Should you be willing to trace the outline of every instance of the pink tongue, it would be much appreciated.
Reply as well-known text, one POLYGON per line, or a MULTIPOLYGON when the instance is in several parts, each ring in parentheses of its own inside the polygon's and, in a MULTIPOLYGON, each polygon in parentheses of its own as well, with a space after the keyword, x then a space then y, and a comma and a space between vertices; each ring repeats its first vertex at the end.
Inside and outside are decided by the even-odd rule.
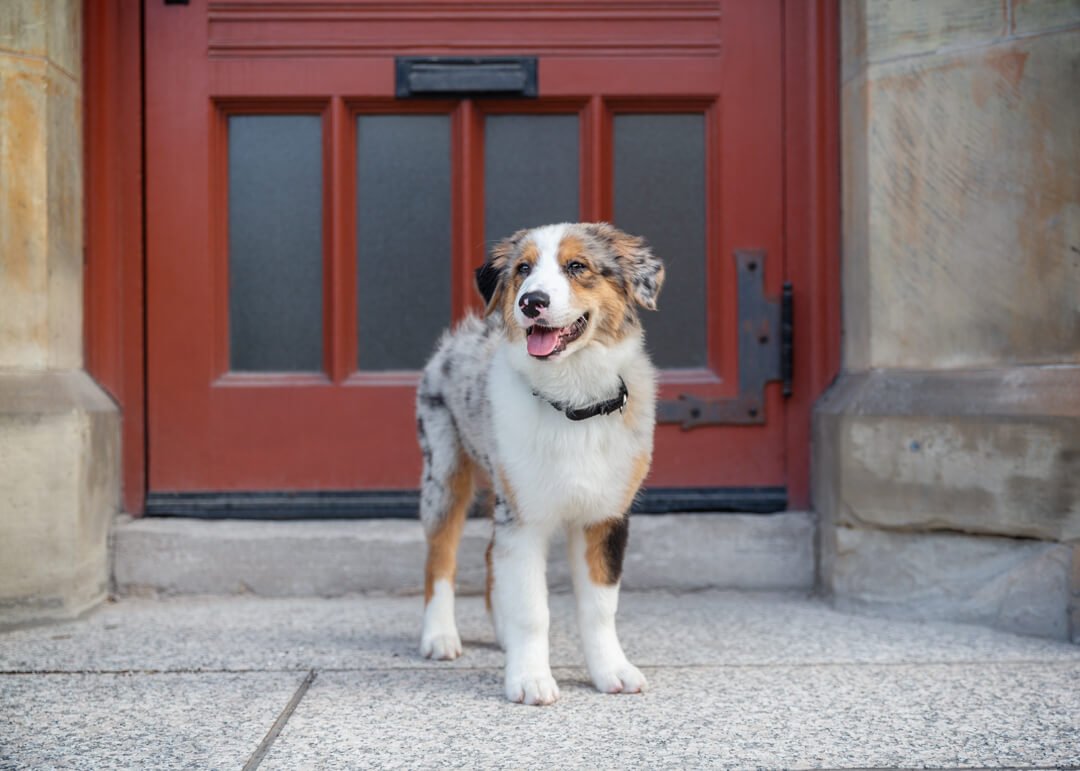
POLYGON ((534 356, 548 356, 556 347, 559 340, 559 330, 552 329, 548 330, 543 330, 536 328, 527 338, 527 348, 529 353, 534 356))

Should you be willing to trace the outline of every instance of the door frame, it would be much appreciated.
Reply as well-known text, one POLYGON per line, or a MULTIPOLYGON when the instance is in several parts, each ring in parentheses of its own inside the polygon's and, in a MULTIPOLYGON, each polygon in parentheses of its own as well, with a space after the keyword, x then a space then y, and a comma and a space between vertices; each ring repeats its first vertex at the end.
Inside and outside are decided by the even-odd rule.
MULTIPOLYGON (((145 512, 147 484, 145 248, 143 23, 141 2, 104 3, 83 0, 85 274, 84 289, 85 359, 87 371, 110 393, 122 411, 122 500, 125 511, 138 516, 145 512)), ((783 110, 784 239, 789 279, 795 287, 794 362, 795 389, 785 409, 785 450, 788 460, 788 508, 805 509, 810 501, 810 418, 813 404, 838 373, 840 361, 840 269, 839 0, 783 0, 783 110)))

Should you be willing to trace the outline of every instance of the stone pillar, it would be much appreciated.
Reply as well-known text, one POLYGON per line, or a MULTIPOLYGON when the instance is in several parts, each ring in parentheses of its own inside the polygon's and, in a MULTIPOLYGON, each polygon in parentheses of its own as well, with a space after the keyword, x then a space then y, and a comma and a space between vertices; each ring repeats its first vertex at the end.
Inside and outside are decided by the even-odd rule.
POLYGON ((108 585, 107 533, 119 501, 119 417, 115 406, 83 370, 83 210, 81 10, 80 0, 6 0, 0 4, 0 626, 71 617, 103 599, 108 585))
POLYGON ((814 498, 821 520, 820 581, 839 606, 905 617, 963 621, 1056 638, 1080 637, 1078 569, 1073 568, 1080 525, 1080 5, 1070 0, 842 0, 842 46, 844 375, 816 408, 814 420, 814 498))

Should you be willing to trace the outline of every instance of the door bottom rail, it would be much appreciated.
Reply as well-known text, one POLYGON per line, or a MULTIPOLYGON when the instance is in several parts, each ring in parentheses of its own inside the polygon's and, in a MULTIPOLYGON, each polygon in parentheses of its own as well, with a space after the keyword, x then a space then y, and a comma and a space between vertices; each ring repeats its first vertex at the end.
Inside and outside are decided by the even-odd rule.
MULTIPOLYGON (((149 516, 169 516, 211 519, 261 519, 265 520, 411 518, 417 517, 419 498, 418 490, 374 490, 367 491, 153 492, 147 496, 145 513, 149 516)), ((655 487, 642 490, 632 508, 634 514, 703 513, 739 513, 766 514, 785 511, 788 505, 786 487, 689 487, 669 488, 655 487)), ((471 516, 483 516, 485 509, 482 492, 471 516)))

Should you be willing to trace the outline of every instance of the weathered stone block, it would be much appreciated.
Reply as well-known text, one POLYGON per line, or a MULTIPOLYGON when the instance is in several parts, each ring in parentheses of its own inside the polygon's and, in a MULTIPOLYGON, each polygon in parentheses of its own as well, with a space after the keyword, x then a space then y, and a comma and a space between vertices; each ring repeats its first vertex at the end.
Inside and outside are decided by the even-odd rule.
POLYGON ((845 291, 853 284, 864 292, 845 307, 845 362, 853 370, 876 367, 947 368, 1027 363, 1080 362, 1080 131, 1080 99, 1076 99, 1076 74, 1080 69, 1080 27, 976 49, 875 64, 845 86, 844 138, 864 134, 865 141, 847 145, 844 173, 845 205, 864 200, 845 219, 845 273, 845 291))
POLYGON ((942 48, 978 45, 1005 37, 1009 31, 1009 17, 1007 4, 998 0, 843 0, 841 8, 841 69, 843 82, 853 77, 868 64, 936 52, 942 48))
POLYGON ((866 47, 865 0, 840 0, 841 83, 846 82, 860 72, 865 65, 866 47))
POLYGON ((843 339, 845 360, 854 364, 870 361, 872 316, 869 303, 871 295, 870 252, 870 198, 866 189, 870 154, 868 120, 868 84, 864 75, 860 75, 841 86, 841 141, 844 148, 841 161, 842 233, 843 260, 841 272, 843 317, 846 321, 843 339))
POLYGON ((0 377, 0 626, 73 617, 104 598, 108 583, 107 531, 119 505, 119 417, 114 405, 84 372, 3 373, 0 377))
POLYGON ((1008 33, 1008 18, 1006 6, 999 0, 855 0, 854 4, 861 7, 846 14, 851 16, 850 26, 845 26, 843 32, 854 39, 848 48, 856 68, 860 60, 869 63, 934 52, 948 46, 968 46, 1001 38, 1008 33))
POLYGON ((48 58, 56 66, 62 69, 77 81, 81 81, 82 59, 82 12, 83 6, 81 0, 47 0, 44 4, 46 17, 48 49, 48 58))
POLYGON ((45 57, 47 53, 47 38, 46 25, 41 23, 41 3, 36 0, 9 0, 0 6, 0 49, 17 52, 24 55, 45 57))
POLYGON ((81 68, 81 20, 82 4, 77 0, 5 0, 0 5, 0 50, 15 52, 23 56, 46 59, 77 78, 81 68))
POLYGON ((1015 33, 1028 34, 1080 23, 1080 0, 1012 0, 1014 27, 1015 33))
POLYGON ((908 530, 949 530, 1065 541, 1080 538, 1080 367, 1032 368, 946 372, 877 371, 845 376, 818 405, 815 419, 816 509, 833 525, 908 530))
POLYGON ((0 300, 0 367, 25 368, 78 368, 82 359, 82 188, 81 95, 76 81, 44 61, 25 60, 0 53, 0 196, 0 300))
POLYGON ((916 620, 943 620, 980 624, 1012 632, 1068 640, 1069 576, 1073 549, 1067 545, 1035 541, 947 534, 913 534, 839 528, 836 532, 837 551, 827 571, 831 579, 827 585, 837 608, 916 620))
POLYGON ((48 320, 48 365, 57 368, 78 368, 82 366, 83 278, 83 211, 82 101, 80 87, 69 78, 50 70, 48 89, 46 125, 47 149, 46 183, 48 189, 47 202, 48 320))
POLYGON ((42 140, 46 118, 44 68, 29 66, 0 54, 0 103, 5 107, 0 113, 0 215, 0 366, 43 367, 47 354, 47 268, 46 145, 42 140))
POLYGON ((1080 119, 1080 101, 1075 97, 1080 55, 1080 0, 846 0, 841 7, 844 361, 850 371, 814 412, 814 503, 819 515, 819 579, 844 604, 919 618, 951 618, 1058 637, 1067 636, 1069 612, 1080 629, 1080 600, 1069 601, 1063 567, 1080 530, 1080 367, 1017 366, 1080 364, 1080 119), (996 538, 990 535, 1023 536, 1068 544, 996 538), (978 373, 962 367, 998 367, 978 373))

